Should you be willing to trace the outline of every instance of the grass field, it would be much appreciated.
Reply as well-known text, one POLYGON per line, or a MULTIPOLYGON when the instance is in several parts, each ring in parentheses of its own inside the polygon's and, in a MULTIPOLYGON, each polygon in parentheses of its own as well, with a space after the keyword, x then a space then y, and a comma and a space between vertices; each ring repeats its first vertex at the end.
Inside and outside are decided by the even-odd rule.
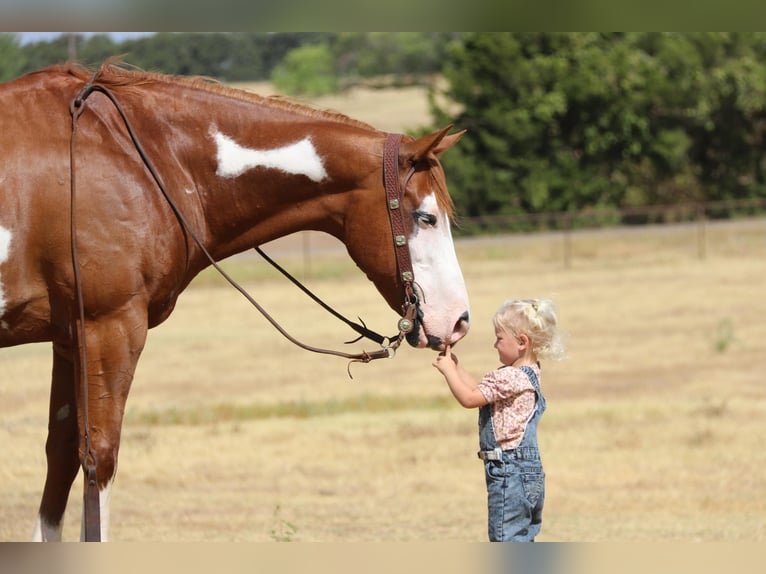
MULTIPOLYGON (((459 241, 458 250, 472 303, 473 331, 455 350, 463 364, 478 375, 496 365, 490 316, 503 298, 548 295, 556 299, 570 348, 566 361, 544 365, 542 385, 550 404, 539 429, 548 486, 541 541, 766 541, 766 382, 766 302, 762 294, 766 267, 766 220, 708 225, 706 259, 698 259, 693 227, 650 228, 574 234, 572 267, 562 266, 560 239, 554 235, 522 235, 459 241)), ((459 408, 431 364, 433 352, 402 348, 395 359, 350 367, 354 379, 348 379, 345 360, 302 352, 276 333, 239 295, 207 271, 183 294, 171 319, 151 332, 131 393, 112 508, 112 537, 124 541, 481 541, 486 539, 484 474, 475 453, 477 444, 476 412, 459 408)), ((50 350, 45 344, 0 350, 0 541, 29 539, 43 482, 50 350)), ((227 267, 294 333, 311 344, 339 345, 349 334, 251 256, 228 260, 227 267)), ((332 245, 313 238, 309 282, 321 296, 350 316, 360 315, 374 329, 394 332, 396 318, 344 254, 332 245)), ((270 252, 300 275, 306 268, 300 237, 270 246, 270 252)), ((79 538, 80 481, 70 498, 64 538, 79 538)))

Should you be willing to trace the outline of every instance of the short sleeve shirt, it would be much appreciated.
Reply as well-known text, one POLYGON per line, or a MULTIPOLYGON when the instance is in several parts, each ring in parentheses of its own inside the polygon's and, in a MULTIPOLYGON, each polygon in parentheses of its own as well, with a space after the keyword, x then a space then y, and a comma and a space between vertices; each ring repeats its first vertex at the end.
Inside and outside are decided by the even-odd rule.
MULTIPOLYGON (((536 392, 525 370, 510 366, 503 366, 486 374, 480 382, 477 387, 487 400, 490 405, 492 416, 492 421, 496 440, 501 449, 508 450, 516 448, 522 440, 527 424, 534 412, 536 401, 536 392)), ((535 365, 531 367, 540 380, 540 367, 535 365)))

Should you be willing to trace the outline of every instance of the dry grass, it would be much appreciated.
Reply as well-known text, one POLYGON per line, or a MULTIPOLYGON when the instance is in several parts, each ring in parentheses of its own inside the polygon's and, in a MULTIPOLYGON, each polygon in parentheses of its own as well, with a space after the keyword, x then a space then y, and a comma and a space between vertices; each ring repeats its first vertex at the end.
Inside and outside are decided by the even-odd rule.
MULTIPOLYGON (((697 259, 693 227, 577 234, 574 238, 572 268, 563 268, 561 239, 554 235, 500 237, 459 242, 458 249, 472 301, 473 331, 456 350, 464 364, 478 374, 496 365, 489 317, 503 297, 550 295, 557 300, 570 348, 568 360, 544 366, 543 386, 550 404, 539 431, 548 481, 542 540, 585 541, 766 540, 766 453, 760 443, 766 432, 766 336, 763 280, 766 275, 766 221, 709 226, 707 259, 697 259)), ((355 541, 402 540, 484 541, 485 537, 485 497, 482 468, 476 458, 476 413, 456 406, 431 364, 433 353, 404 348, 394 360, 354 366, 349 381, 344 360, 299 351, 273 331, 236 293, 205 273, 183 296, 168 323, 152 331, 132 389, 112 509, 115 540, 355 541)), ((0 478, 0 540, 26 540, 30 535, 44 476, 44 454, 50 349, 41 344, 0 351, 0 443, 4 444, 0 478)), ((234 275, 244 277, 252 293, 293 331, 312 344, 338 344, 349 335, 281 280, 252 270, 265 264, 244 256, 227 262, 234 275)), ((359 314, 374 328, 394 331, 395 317, 344 254, 327 245, 311 261, 311 282, 318 292, 349 315, 359 314)), ((64 538, 76 539, 79 533, 79 483, 70 501, 64 538)), ((291 269, 302 270, 301 250, 287 242, 271 247, 291 269)))

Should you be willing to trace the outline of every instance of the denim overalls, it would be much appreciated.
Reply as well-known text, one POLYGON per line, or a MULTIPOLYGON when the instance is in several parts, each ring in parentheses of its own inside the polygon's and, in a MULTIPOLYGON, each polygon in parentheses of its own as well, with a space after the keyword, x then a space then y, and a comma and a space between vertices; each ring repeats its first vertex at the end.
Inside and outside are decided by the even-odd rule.
POLYGON ((540 531, 544 498, 544 474, 537 444, 537 429, 540 418, 547 406, 536 374, 530 367, 522 366, 536 392, 536 405, 521 441, 516 449, 505 451, 500 450, 494 432, 491 413, 491 405, 485 405, 479 409, 480 458, 484 459, 488 499, 488 532, 490 541, 532 541, 540 531))

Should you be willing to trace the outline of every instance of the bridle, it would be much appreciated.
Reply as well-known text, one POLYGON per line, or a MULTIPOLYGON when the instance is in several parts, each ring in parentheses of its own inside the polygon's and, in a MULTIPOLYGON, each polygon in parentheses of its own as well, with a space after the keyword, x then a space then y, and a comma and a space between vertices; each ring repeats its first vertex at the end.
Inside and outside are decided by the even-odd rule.
MULTIPOLYGON (((266 317, 281 333, 298 346, 313 352, 335 355, 350 359, 349 368, 351 363, 358 362, 367 363, 373 360, 383 358, 392 358, 406 336, 414 330, 419 320, 419 300, 414 287, 414 276, 404 220, 403 204, 406 187, 415 171, 415 165, 411 166, 404 180, 404 184, 400 186, 398 154, 402 134, 388 134, 384 145, 383 168, 383 180, 397 266, 397 278, 401 280, 404 294, 401 315, 397 325, 398 333, 392 337, 386 337, 368 328, 360 318, 361 324, 350 320, 325 303, 297 279, 272 259, 259 247, 254 248, 264 259, 319 305, 358 333, 359 337, 346 343, 354 343, 364 337, 375 342, 381 346, 381 350, 354 354, 313 347, 296 340, 284 331, 265 311, 261 311, 266 317)), ((256 302, 251 301, 255 305, 260 309, 256 302)))
POLYGON ((401 187, 399 177, 399 145, 402 138, 402 134, 388 134, 384 148, 383 171, 388 210, 395 250, 398 278, 402 281, 404 289, 404 301, 402 309, 402 318, 398 321, 399 335, 399 340, 414 329, 416 323, 418 300, 414 287, 414 275, 407 238, 402 206, 407 185, 415 170, 415 165, 411 166, 401 187))
POLYGON ((210 254, 173 199, 135 133, 130 122, 121 105, 112 92, 104 86, 95 83, 96 72, 71 102, 72 128, 70 146, 70 232, 72 261, 78 313, 75 323, 78 339, 80 367, 80 384, 84 408, 85 468, 87 479, 84 501, 85 529, 85 540, 100 540, 100 509, 96 471, 96 457, 91 446, 88 415, 87 347, 85 336, 84 308, 76 234, 76 182, 75 157, 77 122, 84 111, 87 98, 94 92, 100 92, 110 100, 118 112, 138 153, 180 224, 215 269, 236 289, 285 337, 300 348, 317 353, 334 355, 349 359, 347 370, 350 378, 350 365, 355 362, 368 363, 376 359, 393 358, 405 337, 414 330, 418 322, 419 300, 414 287, 414 278, 403 213, 404 194, 408 183, 415 170, 413 164, 400 186, 399 167, 399 146, 402 134, 388 134, 384 145, 383 178, 397 266, 397 277, 403 284, 402 314, 397 326, 399 332, 393 337, 385 337, 361 324, 351 321, 326 304, 265 254, 258 246, 254 249, 320 305, 360 334, 352 343, 364 337, 379 344, 381 349, 373 352, 349 353, 306 345, 292 336, 238 283, 226 273, 210 254))

